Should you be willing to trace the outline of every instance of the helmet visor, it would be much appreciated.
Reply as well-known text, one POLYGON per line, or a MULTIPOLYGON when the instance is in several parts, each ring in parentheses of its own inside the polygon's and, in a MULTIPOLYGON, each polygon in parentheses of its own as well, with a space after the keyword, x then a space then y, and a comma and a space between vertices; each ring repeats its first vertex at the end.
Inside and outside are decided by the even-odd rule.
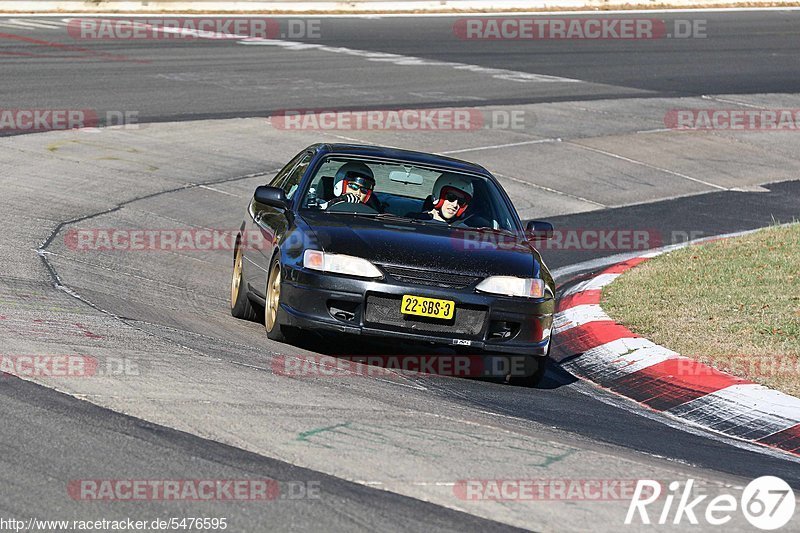
POLYGON ((449 202, 455 202, 457 201, 460 206, 464 206, 468 204, 471 200, 471 196, 465 192, 459 189, 450 186, 446 186, 442 188, 442 198, 449 202))
POLYGON ((367 193, 373 189, 375 185, 374 179, 362 173, 355 171, 350 171, 345 174, 345 179, 347 183, 347 187, 349 191, 367 193))

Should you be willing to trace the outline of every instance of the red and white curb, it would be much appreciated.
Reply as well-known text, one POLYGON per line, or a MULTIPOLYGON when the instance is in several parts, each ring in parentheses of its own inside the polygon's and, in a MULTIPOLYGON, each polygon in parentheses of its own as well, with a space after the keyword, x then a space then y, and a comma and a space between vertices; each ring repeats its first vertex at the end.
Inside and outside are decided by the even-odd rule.
POLYGON ((800 457, 800 399, 728 374, 688 358, 639 336, 613 321, 600 306, 602 288, 611 283, 624 272, 651 258, 677 247, 670 247, 614 264, 594 277, 573 286, 562 295, 557 306, 554 324, 557 333, 555 340, 563 351, 579 355, 564 362, 562 367, 574 374, 646 406, 697 426, 732 437, 780 449, 800 457))

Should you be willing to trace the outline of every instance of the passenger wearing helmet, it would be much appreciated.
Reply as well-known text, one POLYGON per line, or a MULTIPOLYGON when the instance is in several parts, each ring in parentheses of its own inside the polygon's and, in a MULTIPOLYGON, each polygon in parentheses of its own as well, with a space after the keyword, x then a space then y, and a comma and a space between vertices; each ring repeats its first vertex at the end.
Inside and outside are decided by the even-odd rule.
POLYGON ((472 183, 470 179, 459 175, 445 173, 438 178, 434 185, 432 197, 433 208, 429 213, 433 219, 441 222, 452 223, 460 219, 463 215, 470 203, 474 192, 472 183))
POLYGON ((342 202, 368 204, 377 210, 377 200, 372 195, 375 185, 375 181, 373 173, 366 164, 358 162, 348 162, 341 166, 336 174, 334 184, 334 193, 335 197, 322 206, 323 209, 342 202))

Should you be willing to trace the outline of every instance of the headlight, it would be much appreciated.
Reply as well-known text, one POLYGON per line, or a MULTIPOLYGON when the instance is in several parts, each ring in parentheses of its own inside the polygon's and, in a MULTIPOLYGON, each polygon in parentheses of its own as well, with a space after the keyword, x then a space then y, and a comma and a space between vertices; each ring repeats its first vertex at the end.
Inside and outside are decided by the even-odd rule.
POLYGON ((327 253, 315 250, 305 250, 302 264, 307 268, 324 272, 368 278, 380 278, 383 276, 380 270, 370 262, 361 258, 345 255, 327 253))
POLYGON ((525 297, 532 298, 543 298, 545 294, 545 284, 542 279, 534 278, 521 278, 510 276, 493 276, 485 279, 475 287, 478 291, 509 296, 525 297))

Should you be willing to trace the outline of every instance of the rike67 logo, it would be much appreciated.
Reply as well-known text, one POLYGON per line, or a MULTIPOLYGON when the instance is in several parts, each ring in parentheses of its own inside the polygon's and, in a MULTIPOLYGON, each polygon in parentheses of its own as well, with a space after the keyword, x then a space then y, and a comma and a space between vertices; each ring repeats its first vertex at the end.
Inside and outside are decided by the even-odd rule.
POLYGON ((653 480, 638 480, 624 523, 630 526, 636 519, 643 524, 650 524, 699 525, 703 519, 706 524, 720 526, 727 524, 740 511, 750 524, 759 530, 776 530, 788 524, 793 516, 796 504, 795 496, 789 484, 776 476, 762 476, 752 481, 745 487, 739 500, 729 494, 718 495, 707 501, 709 494, 693 495, 694 480, 689 478, 681 488, 681 481, 671 481, 668 486, 668 492, 664 495, 661 483, 653 480), (651 518, 650 512, 655 512, 651 518))

